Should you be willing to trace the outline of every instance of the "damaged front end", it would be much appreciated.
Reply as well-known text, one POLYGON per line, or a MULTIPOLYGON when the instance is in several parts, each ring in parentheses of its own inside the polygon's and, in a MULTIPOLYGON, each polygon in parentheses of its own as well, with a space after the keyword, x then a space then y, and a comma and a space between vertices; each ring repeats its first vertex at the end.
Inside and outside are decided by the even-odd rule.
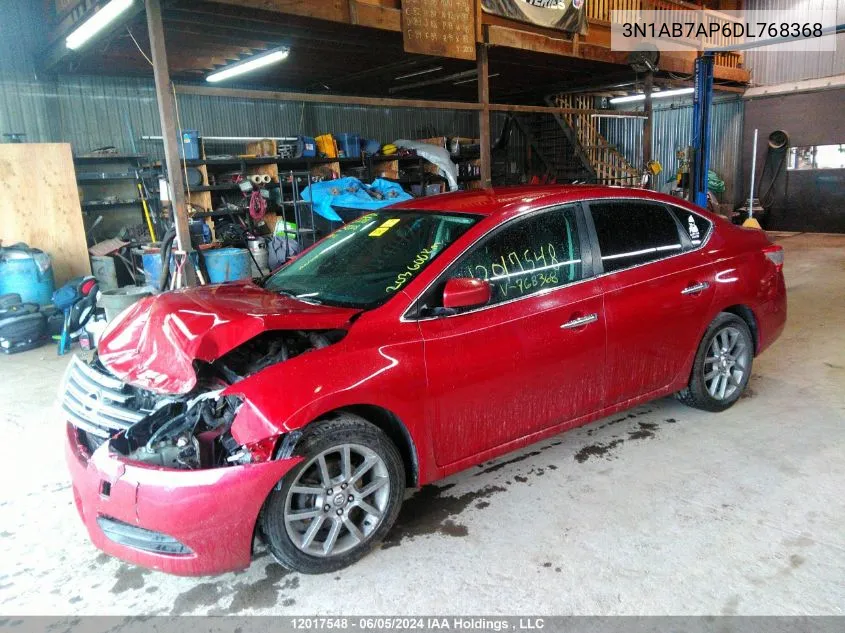
POLYGON ((322 331, 281 331, 265 332, 211 362, 195 361, 196 385, 188 394, 159 394, 122 382, 111 374, 96 357, 90 364, 76 357, 71 360, 59 395, 61 408, 67 420, 75 428, 78 443, 91 454, 108 440, 110 451, 128 461, 167 468, 193 470, 223 467, 271 459, 276 437, 269 437, 253 446, 239 445, 232 435, 231 428, 245 403, 239 396, 225 394, 226 389, 237 382, 270 366, 333 344, 345 336, 344 330, 322 331))

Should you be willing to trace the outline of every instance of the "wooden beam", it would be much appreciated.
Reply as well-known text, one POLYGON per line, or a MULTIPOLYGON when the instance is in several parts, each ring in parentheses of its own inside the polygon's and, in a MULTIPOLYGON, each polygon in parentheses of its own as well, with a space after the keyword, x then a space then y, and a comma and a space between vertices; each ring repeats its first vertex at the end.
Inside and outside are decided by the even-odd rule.
POLYGON ((335 22, 344 23, 397 32, 401 32, 401 10, 397 8, 355 0, 320 0, 314 1, 292 0, 215 0, 220 4, 261 10, 335 22))
MULTIPOLYGON (((381 108, 385 107, 482 111, 481 103, 390 98, 335 95, 224 88, 177 84, 175 88, 177 94, 186 94, 235 98, 347 105, 356 105, 381 108)), ((642 111, 598 110, 588 110, 542 106, 490 103, 487 108, 491 111, 554 114, 580 114, 609 113, 633 116, 643 116, 642 111)))
POLYGON ((488 49, 484 43, 476 45, 477 68, 478 100, 481 107, 479 114, 480 173, 481 187, 486 188, 492 187, 491 149, 489 89, 489 76, 488 49))
POLYGON ((632 111, 587 109, 567 108, 562 108, 547 106, 515 105, 507 104, 491 103, 488 108, 492 111, 527 113, 553 114, 611 114, 623 116, 631 116, 644 117, 643 111, 632 111))
POLYGON ((545 35, 494 25, 486 25, 487 43, 492 46, 498 46, 551 54, 569 56, 574 56, 574 50, 572 41, 561 39, 552 38, 545 35))
MULTIPOLYGON (((145 3, 157 99, 170 192, 171 207, 176 230, 176 238, 180 250, 189 253, 193 250, 190 238, 184 180, 178 148, 177 136, 180 132, 177 123, 175 98, 169 73, 161 12, 160 0, 146 0, 145 3)), ((196 285, 196 275, 189 258, 185 265, 186 282, 190 285, 196 285)))
POLYGON ((223 88, 188 85, 176 85, 176 91, 180 94, 187 94, 281 101, 291 101, 330 104, 370 106, 383 108, 390 107, 457 110, 470 110, 477 111, 481 109, 480 104, 467 102, 405 99, 318 94, 223 88))

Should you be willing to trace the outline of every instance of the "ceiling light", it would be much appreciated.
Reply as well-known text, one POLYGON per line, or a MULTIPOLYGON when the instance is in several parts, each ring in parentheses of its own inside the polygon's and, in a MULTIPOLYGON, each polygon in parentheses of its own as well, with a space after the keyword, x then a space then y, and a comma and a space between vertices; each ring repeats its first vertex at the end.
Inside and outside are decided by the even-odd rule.
POLYGON ((77 50, 95 35, 118 18, 123 13, 133 5, 134 0, 112 0, 95 13, 75 30, 66 38, 66 47, 73 50, 77 50))
MULTIPOLYGON (((453 85, 458 85, 468 83, 475 82, 479 81, 478 80, 477 76, 472 78, 455 82, 453 82, 453 85)), ((491 78, 496 77, 500 75, 500 73, 495 73, 493 74, 489 74, 487 79, 491 78)))
MULTIPOLYGON (((665 98, 690 94, 694 93, 694 88, 690 87, 691 88, 686 88, 671 90, 660 91, 652 93, 652 99, 665 98)), ((645 100, 645 94, 638 94, 636 95, 632 95, 612 98, 609 102, 612 104, 627 103, 641 101, 645 100)))
POLYGON ((615 114, 597 113, 591 114, 591 118, 603 118, 626 119, 630 118, 639 119, 643 119, 647 118, 647 114, 615 114))
POLYGON ((429 73, 435 72, 443 69, 443 65, 435 67, 410 73, 398 76, 394 78, 394 81, 406 79, 429 73))
POLYGON ((242 74, 247 73, 268 65, 282 61, 288 57, 290 49, 285 47, 260 54, 242 61, 218 71, 214 72, 206 77, 206 81, 213 83, 222 81, 242 74))

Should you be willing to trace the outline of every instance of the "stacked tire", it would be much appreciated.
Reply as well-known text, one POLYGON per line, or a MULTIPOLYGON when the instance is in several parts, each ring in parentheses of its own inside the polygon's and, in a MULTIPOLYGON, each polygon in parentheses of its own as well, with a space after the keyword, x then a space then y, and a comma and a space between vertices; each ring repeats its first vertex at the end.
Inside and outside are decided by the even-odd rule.
POLYGON ((46 340, 47 328, 47 315, 42 311, 37 303, 23 303, 19 294, 9 293, 0 296, 0 351, 9 354, 25 351, 39 346, 46 340))

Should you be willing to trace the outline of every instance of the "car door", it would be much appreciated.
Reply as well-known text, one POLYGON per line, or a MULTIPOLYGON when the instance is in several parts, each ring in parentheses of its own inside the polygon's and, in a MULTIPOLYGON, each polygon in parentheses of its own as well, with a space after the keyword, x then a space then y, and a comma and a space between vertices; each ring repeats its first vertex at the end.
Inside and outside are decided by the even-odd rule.
POLYGON ((591 258, 582 211, 575 205, 537 211, 510 221, 481 239, 451 266, 421 299, 420 326, 423 339, 433 440, 438 465, 445 466, 597 409, 602 401, 605 354, 605 330, 600 283, 592 278, 591 258), (447 278, 474 277, 490 281, 493 295, 488 305, 445 314, 438 304, 447 278))
POLYGON ((599 256, 596 263, 603 273, 608 344, 606 385, 607 403, 614 404, 664 388, 676 379, 697 347, 706 324, 705 319, 714 294, 711 264, 700 248, 702 235, 685 231, 665 205, 640 199, 591 201, 588 206, 599 256))

